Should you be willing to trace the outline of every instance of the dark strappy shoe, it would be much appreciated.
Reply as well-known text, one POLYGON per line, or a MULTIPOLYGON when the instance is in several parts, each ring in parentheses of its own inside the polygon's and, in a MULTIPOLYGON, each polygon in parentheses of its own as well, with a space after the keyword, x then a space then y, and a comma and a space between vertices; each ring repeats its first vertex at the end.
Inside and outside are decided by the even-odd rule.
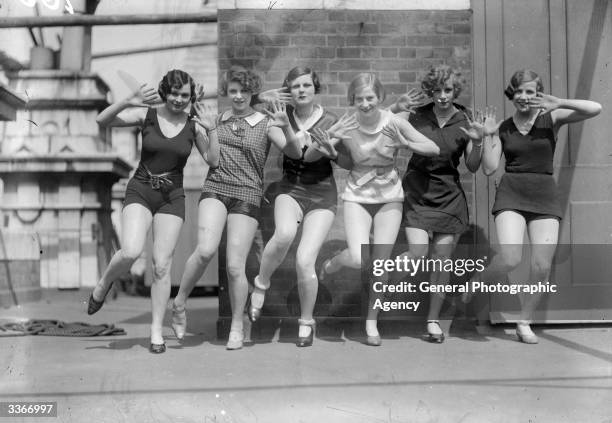
POLYGON ((99 311, 102 307, 104 303, 105 299, 109 292, 112 287, 113 283, 111 283, 107 289, 101 301, 98 301, 94 299, 93 294, 93 290, 88 300, 88 304, 87 313, 88 315, 92 315, 99 311))
POLYGON ((316 321, 314 319, 308 320, 298 319, 298 324, 301 326, 306 326, 310 327, 310 333, 307 337, 302 337, 298 336, 297 347, 308 347, 313 345, 314 335, 316 325, 316 321))

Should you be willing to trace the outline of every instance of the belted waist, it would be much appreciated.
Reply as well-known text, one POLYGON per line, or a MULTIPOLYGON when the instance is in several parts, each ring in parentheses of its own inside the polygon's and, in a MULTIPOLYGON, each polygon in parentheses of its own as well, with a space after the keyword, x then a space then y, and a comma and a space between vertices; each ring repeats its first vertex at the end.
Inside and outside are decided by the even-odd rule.
POLYGON ((363 169, 355 169, 352 171, 356 184, 360 186, 363 185, 373 179, 379 177, 388 177, 396 172, 395 168, 392 164, 388 166, 370 167, 363 169))
POLYGON ((134 175, 135 179, 141 182, 149 183, 152 189, 158 190, 162 189, 166 191, 176 188, 182 187, 182 173, 174 171, 175 172, 166 172, 159 174, 153 174, 142 162, 138 167, 134 175))

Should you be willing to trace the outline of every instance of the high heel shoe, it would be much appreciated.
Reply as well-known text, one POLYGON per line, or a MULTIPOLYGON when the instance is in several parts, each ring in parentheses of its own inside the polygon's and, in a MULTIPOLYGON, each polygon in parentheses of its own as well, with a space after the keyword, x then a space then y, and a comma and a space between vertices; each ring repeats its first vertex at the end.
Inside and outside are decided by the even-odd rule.
POLYGON ((440 330, 442 332, 440 333, 431 333, 428 328, 427 331, 427 335, 426 339, 428 342, 435 343, 443 343, 445 338, 445 336, 441 328, 438 320, 428 320, 426 325, 432 324, 436 324, 440 330))
POLYGON ((175 335, 178 340, 183 340, 186 332, 187 319, 186 318, 186 309, 184 305, 180 310, 173 301, 172 303, 172 323, 171 325, 175 335))
POLYGON ((88 304, 87 313, 88 315, 92 315, 99 311, 102 307, 104 303, 105 299, 109 292, 112 287, 113 283, 111 281, 111 283, 104 294, 104 295, 101 301, 98 301, 94 299, 93 294, 93 290, 88 300, 88 304))
POLYGON ((517 324, 516 333, 519 342, 525 343, 528 344, 536 344, 539 342, 538 338, 532 331, 529 325, 530 324, 517 324), (521 326, 526 326, 526 331, 520 331, 519 328, 521 326))
POLYGON ((247 310, 247 315, 250 321, 254 323, 261 317, 262 308, 265 300, 265 295, 267 288, 264 288, 262 283, 261 283, 259 275, 257 275, 254 280, 254 286, 249 298, 247 310), (256 306, 252 303, 254 298, 256 298, 258 304, 261 304, 261 306, 256 306))
POLYGON ((150 352, 154 354, 160 354, 165 352, 166 351, 166 347, 165 343, 159 344, 157 344, 151 343, 149 349, 150 352))
POLYGON ((235 330, 231 329, 233 330, 230 330, 228 341, 226 345, 226 349, 229 350, 237 350, 242 348, 243 346, 244 339, 244 335, 243 331, 235 330))
POLYGON ((297 347, 308 347, 313 345, 314 334, 316 325, 316 321, 313 319, 310 320, 298 319, 298 324, 301 326, 306 326, 310 327, 310 332, 308 336, 304 337, 298 336, 297 344, 296 342, 297 347))

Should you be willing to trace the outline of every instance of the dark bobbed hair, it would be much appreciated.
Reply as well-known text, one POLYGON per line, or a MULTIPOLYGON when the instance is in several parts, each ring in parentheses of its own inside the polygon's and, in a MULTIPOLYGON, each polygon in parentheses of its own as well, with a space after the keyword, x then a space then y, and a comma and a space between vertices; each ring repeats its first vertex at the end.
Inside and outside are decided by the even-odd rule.
POLYGON ((524 83, 529 82, 535 81, 537 86, 536 88, 537 92, 543 92, 544 88, 543 83, 541 78, 535 71, 528 69, 522 69, 515 72, 512 76, 509 83, 504 92, 504 93, 509 100, 513 100, 516 91, 520 85, 524 83))
POLYGON ((447 65, 438 65, 430 69, 421 82, 421 87, 424 93, 429 97, 433 97, 433 92, 439 87, 445 85, 448 80, 452 78, 453 86, 453 92, 454 98, 458 97, 462 91, 466 81, 461 72, 447 65))
POLYGON ((229 82, 236 82, 240 84, 244 90, 254 94, 258 93, 261 89, 262 85, 261 77, 251 70, 242 66, 234 65, 224 74, 219 91, 219 95, 223 96, 227 96, 227 90, 229 82))
POLYGON ((173 88, 180 89, 186 84, 190 84, 190 101, 196 102, 195 83, 192 77, 186 72, 176 69, 172 69, 161 80, 158 87, 158 93, 163 101, 165 102, 168 94, 172 91, 173 88))
POLYGON ((291 82, 301 76, 306 75, 310 75, 312 80, 315 91, 315 94, 319 94, 321 85, 317 73, 310 68, 306 67, 297 66, 290 70, 285 78, 283 82, 283 87, 290 89, 291 82))
POLYGON ((381 103, 385 100, 386 95, 384 87, 378 78, 374 73, 360 73, 353 78, 350 83, 348 88, 347 95, 348 104, 352 106, 354 105, 355 95, 356 92, 366 87, 370 87, 374 91, 381 103))

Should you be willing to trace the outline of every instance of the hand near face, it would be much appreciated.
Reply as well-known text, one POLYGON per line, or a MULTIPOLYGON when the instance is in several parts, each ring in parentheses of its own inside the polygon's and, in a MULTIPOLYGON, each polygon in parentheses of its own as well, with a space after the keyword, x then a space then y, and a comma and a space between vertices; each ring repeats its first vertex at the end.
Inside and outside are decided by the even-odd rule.
POLYGON ((406 93, 400 96, 396 102, 396 105, 399 111, 407 112, 410 113, 414 112, 414 109, 423 105, 426 98, 425 94, 415 89, 411 89, 406 93))
POLYGON ((146 84, 143 84, 138 91, 133 92, 131 96, 128 100, 128 103, 133 106, 138 106, 140 107, 153 105, 162 103, 161 97, 159 95, 156 89, 146 84))
POLYGON ((208 131, 216 126, 216 114, 213 107, 200 102, 193 103, 193 109, 195 114, 191 119, 208 131))
POLYGON ((530 108, 539 109, 543 113, 548 113, 556 109, 560 106, 560 100, 556 97, 542 93, 538 93, 536 96, 530 99, 529 104, 530 108))
POLYGON ((351 130, 356 129, 360 126, 359 125, 356 118, 354 114, 352 115, 345 113, 338 121, 331 126, 328 130, 332 138, 344 139, 348 138, 347 132, 351 130))
POLYGON ((284 88, 273 89, 262 92, 258 94, 258 99, 263 102, 268 103, 276 103, 274 102, 289 103, 291 100, 291 94, 287 92, 287 88, 283 87, 284 88))
POLYGON ((286 112, 286 108, 285 103, 278 100, 269 104, 271 109, 272 110, 263 110, 271 119, 270 125, 282 128, 289 126, 290 124, 288 116, 286 112))

